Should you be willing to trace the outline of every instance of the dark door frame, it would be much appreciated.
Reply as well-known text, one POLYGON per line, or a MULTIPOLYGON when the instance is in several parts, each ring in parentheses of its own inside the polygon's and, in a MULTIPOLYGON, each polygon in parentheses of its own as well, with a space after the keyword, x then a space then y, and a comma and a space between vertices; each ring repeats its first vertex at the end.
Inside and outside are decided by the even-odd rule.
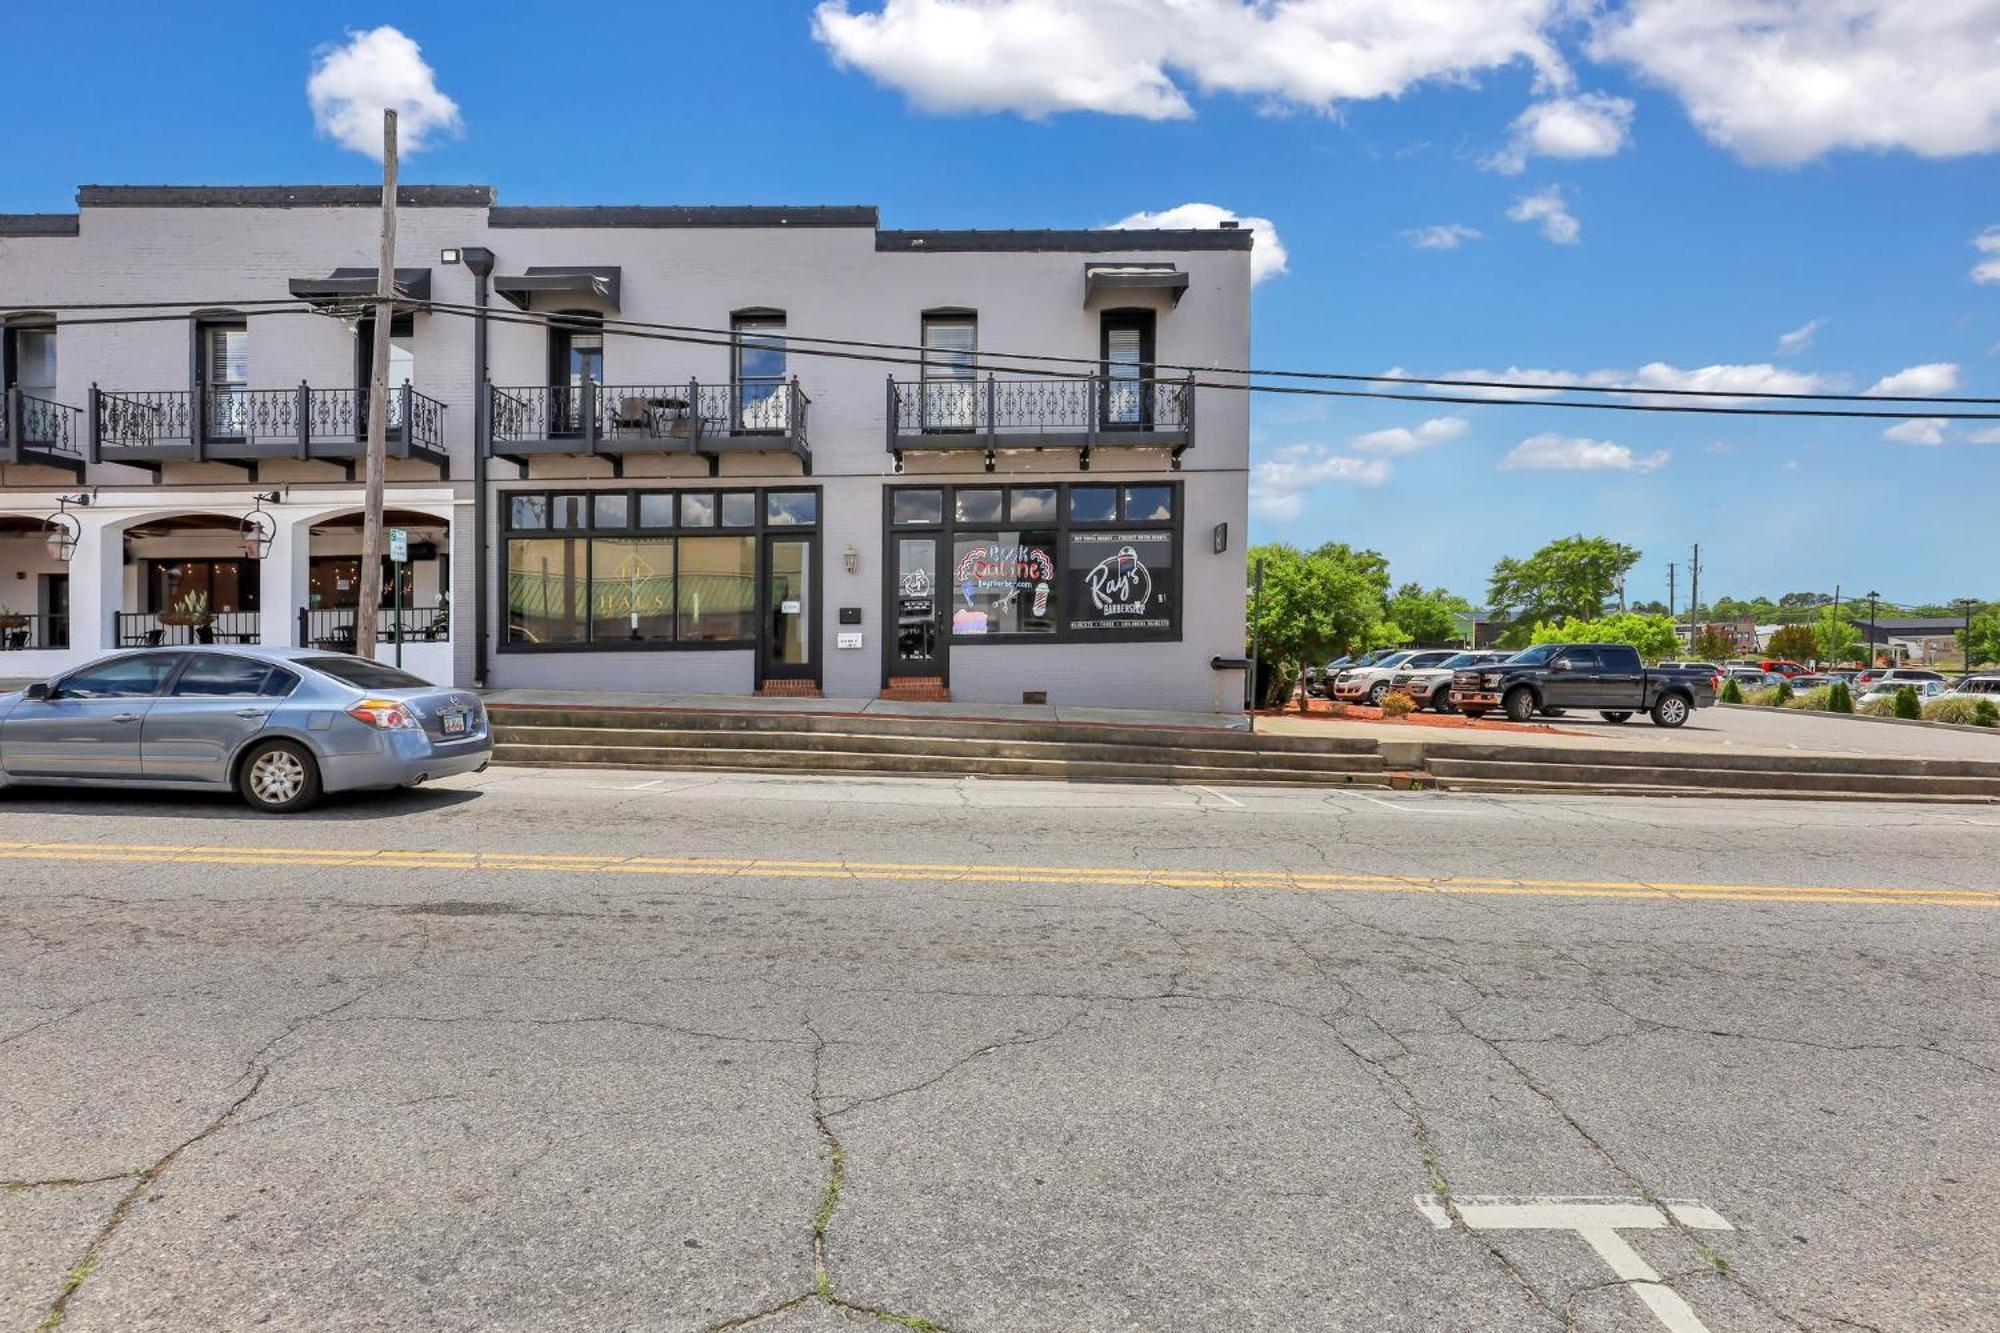
POLYGON ((949 569, 951 550, 947 532, 937 528, 897 529, 889 523, 889 506, 885 506, 885 538, 883 548, 883 585, 882 678, 884 687, 892 677, 907 675, 934 675, 948 686, 951 637, 948 616, 951 591, 949 569), (930 660, 931 671, 914 664, 906 666, 899 656, 900 613, 903 594, 900 585, 899 542, 906 540, 921 540, 933 543, 932 621, 936 648, 930 660))
POLYGON ((1100 316, 1100 372, 1098 422, 1100 429, 1141 431, 1151 428, 1153 417, 1153 396, 1149 386, 1153 377, 1156 352, 1156 316, 1153 310, 1142 308, 1120 308, 1104 311, 1100 316), (1139 382, 1139 413, 1136 421, 1113 421, 1111 415, 1110 335, 1114 329, 1136 329, 1140 335, 1139 382))
POLYGON ((760 534, 757 557, 758 596, 757 601, 758 630, 756 637, 756 683, 760 688, 765 680, 821 680, 821 641, 823 606, 823 546, 817 530, 767 530, 760 534), (802 664, 781 664, 774 662, 776 608, 771 603, 772 549, 779 542, 803 542, 808 548, 810 566, 806 582, 807 612, 807 661, 802 664))

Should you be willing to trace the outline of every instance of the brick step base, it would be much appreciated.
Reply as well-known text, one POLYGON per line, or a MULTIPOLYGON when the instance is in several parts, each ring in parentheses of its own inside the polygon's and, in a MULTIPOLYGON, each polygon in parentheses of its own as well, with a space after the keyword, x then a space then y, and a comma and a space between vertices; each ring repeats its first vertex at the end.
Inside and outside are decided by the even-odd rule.
POLYGON ((759 687, 758 694, 763 697, 817 698, 824 697, 818 683, 807 680, 782 679, 765 680, 759 687))
POLYGON ((951 696, 941 677, 891 677, 878 697, 886 701, 932 703, 947 703, 951 701, 951 696))

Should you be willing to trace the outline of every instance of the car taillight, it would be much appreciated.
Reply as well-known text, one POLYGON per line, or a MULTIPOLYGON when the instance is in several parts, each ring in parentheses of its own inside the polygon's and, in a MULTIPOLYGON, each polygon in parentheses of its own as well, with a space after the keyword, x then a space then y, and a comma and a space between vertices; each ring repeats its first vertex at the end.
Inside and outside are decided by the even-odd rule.
POLYGON ((400 701, 372 698, 363 700, 348 709, 348 715, 372 727, 384 730, 417 728, 421 725, 412 711, 400 701))

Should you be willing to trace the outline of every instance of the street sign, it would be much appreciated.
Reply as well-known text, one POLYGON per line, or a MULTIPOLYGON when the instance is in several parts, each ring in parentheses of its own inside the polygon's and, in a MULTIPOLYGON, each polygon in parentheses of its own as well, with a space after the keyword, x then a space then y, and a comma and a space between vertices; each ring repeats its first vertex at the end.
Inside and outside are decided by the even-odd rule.
POLYGON ((391 527, 388 531, 389 557, 393 563, 407 563, 409 558, 407 529, 391 527))

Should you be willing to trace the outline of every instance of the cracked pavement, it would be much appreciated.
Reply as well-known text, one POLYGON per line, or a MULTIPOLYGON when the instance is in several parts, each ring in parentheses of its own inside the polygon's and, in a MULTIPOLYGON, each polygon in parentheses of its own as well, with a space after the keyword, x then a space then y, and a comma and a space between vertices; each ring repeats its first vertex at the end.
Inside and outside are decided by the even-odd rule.
POLYGON ((1478 1196, 1697 1200, 1735 1228, 1619 1233, 1713 1332, 2000 1329, 2000 1227, 1985 1212, 2000 1183, 2000 914, 1989 906, 1418 892, 1427 879, 2000 890, 2000 815, 1981 807, 1407 795, 956 781, 694 777, 514 769, 272 821, 220 800, 10 792, 0 799, 0 843, 119 844, 133 860, 82 865, 24 854, 0 869, 0 1330, 225 1329, 1040 1330, 1652 1330, 1663 1326, 1574 1232, 1468 1229, 1453 1200, 1478 1196), (711 858, 665 877, 602 867, 205 863, 175 856, 189 846, 711 858), (1235 871, 1406 877, 1410 884, 1372 888, 1186 887, 1162 876, 1235 871), (992 866, 1060 868, 1076 882, 996 883, 992 866), (894 879, 840 869, 859 862, 924 868, 894 879), (1412 1204, 1421 1195, 1455 1220, 1437 1231, 1412 1204))

